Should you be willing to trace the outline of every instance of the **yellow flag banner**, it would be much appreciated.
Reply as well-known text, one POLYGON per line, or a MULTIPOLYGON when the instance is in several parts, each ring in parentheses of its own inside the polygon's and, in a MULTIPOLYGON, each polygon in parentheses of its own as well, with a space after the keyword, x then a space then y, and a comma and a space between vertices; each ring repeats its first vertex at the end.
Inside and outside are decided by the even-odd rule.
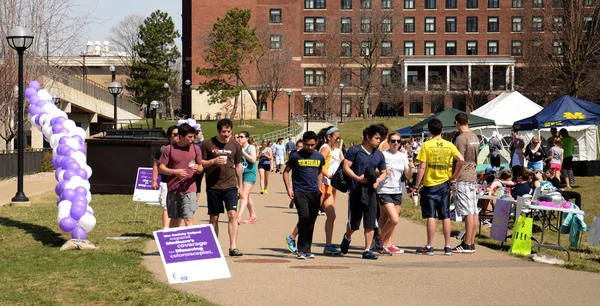
POLYGON ((531 254, 531 250, 532 244, 531 240, 532 236, 532 231, 533 219, 527 217, 519 216, 517 221, 513 229, 512 240, 511 246, 509 252, 515 254, 523 255, 527 255, 531 254))

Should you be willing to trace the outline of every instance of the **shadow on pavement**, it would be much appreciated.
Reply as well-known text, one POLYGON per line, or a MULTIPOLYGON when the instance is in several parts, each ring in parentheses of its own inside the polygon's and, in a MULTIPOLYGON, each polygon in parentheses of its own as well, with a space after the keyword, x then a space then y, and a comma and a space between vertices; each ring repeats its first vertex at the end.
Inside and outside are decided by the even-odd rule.
POLYGON ((40 242, 46 246, 59 247, 63 245, 66 241, 60 234, 45 226, 35 225, 37 224, 26 223, 4 217, 0 217, 0 225, 7 227, 12 227, 24 230, 24 232, 31 235, 33 239, 40 242))
MULTIPOLYGON (((260 248, 260 250, 269 250, 278 253, 289 254, 293 254, 286 248, 260 248)), ((270 255, 272 256, 276 256, 277 257, 282 255, 270 255)), ((262 256, 264 255, 259 255, 262 256)))

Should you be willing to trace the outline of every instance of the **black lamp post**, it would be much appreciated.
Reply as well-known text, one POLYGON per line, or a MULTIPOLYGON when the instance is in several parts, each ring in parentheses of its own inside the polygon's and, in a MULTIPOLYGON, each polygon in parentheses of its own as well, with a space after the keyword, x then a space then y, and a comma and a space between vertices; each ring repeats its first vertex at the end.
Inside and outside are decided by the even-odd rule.
POLYGON ((291 104, 290 103, 292 94, 293 94, 292 90, 287 90, 286 93, 288 97, 288 134, 290 133, 291 121, 291 107, 290 109, 291 104))
POLYGON ((24 158, 24 135, 23 118, 24 108, 23 59, 24 51, 30 47, 33 41, 34 37, 30 30, 20 26, 17 26, 11 30, 6 38, 10 47, 16 50, 18 54, 18 119, 18 133, 17 137, 18 145, 18 182, 16 195, 12 198, 11 202, 29 202, 23 191, 23 180, 24 158))
POLYGON ((310 117, 309 111, 311 99, 311 96, 309 95, 305 95, 305 99, 306 117, 306 132, 309 131, 309 115, 310 117))
POLYGON ((120 82, 114 81, 109 85, 108 90, 113 96, 114 98, 114 115, 115 129, 117 129, 117 118, 118 120, 117 113, 117 96, 122 93, 122 86, 120 82))
POLYGON ((154 130, 156 127, 156 110, 159 108, 160 104, 158 101, 152 101, 150 104, 150 109, 152 113, 152 124, 154 130))
MULTIPOLYGON (((169 83, 164 83, 164 85, 163 86, 166 92, 165 94, 165 98, 164 100, 167 104, 167 106, 165 107, 169 108, 169 113, 170 111, 170 106, 169 102, 170 96, 170 88, 169 83)), ((169 115, 165 109, 165 117, 168 117, 169 115)))
POLYGON ((110 71, 112 76, 111 82, 114 82, 116 78, 116 67, 112 65, 109 68, 110 71))
POLYGON ((342 82, 340 85, 339 83, 340 95, 340 123, 343 123, 343 91, 345 86, 342 82))

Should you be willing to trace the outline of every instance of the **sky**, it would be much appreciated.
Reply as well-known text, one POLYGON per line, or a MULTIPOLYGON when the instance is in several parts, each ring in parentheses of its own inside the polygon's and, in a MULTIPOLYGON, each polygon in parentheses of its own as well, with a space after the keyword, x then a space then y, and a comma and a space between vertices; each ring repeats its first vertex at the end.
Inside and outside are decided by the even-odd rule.
MULTIPOLYGON (((181 15, 182 9, 180 0, 93 0, 86 10, 93 10, 93 16, 99 21, 90 25, 88 30, 81 35, 82 39, 81 46, 82 52, 85 48, 87 41, 104 41, 109 35, 110 28, 116 25, 128 15, 135 14, 139 14, 147 17, 153 12, 159 9, 169 14, 172 18, 180 34, 181 34, 181 26, 182 20, 181 15)), ((177 39, 176 43, 181 52, 181 39, 177 39)))

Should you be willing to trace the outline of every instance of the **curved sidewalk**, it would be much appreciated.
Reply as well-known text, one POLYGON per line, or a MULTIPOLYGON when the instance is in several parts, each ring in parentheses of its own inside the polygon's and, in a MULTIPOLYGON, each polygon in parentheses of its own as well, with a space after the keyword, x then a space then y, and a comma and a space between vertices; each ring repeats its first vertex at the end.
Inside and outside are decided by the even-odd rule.
MULTIPOLYGON (((53 173, 49 172, 43 173, 32 174, 24 176, 24 192, 27 197, 38 195, 54 189, 57 183, 53 173)), ((17 180, 16 177, 3 180, 0 180, 0 206, 9 205, 17 190, 17 180)))
MULTIPOLYGON (((451 256, 442 256, 443 236, 436 234, 434 245, 436 256, 415 255, 413 250, 424 245, 426 227, 402 218, 397 228, 394 241, 409 253, 381 257, 374 262, 360 259, 364 242, 362 230, 354 233, 349 254, 342 257, 329 257, 321 255, 324 243, 324 216, 319 216, 315 228, 313 250, 317 259, 300 261, 287 250, 284 237, 291 232, 297 220, 296 210, 288 208, 289 200, 284 190, 281 176, 271 174, 270 195, 260 195, 256 185, 252 195, 257 209, 259 222, 251 225, 241 225, 238 238, 238 247, 246 256, 236 258, 226 257, 232 275, 230 279, 174 285, 179 290, 201 296, 216 304, 225 305, 367 305, 374 304, 401 305, 434 304, 460 305, 473 304, 506 305, 533 305, 537 304, 560 305, 591 304, 597 297, 597 289, 600 282, 600 274, 574 271, 518 259, 501 252, 478 246, 477 253, 472 255, 458 254, 451 256)), ((154 241, 149 241, 142 262, 162 282, 168 282, 154 241)), ((337 215, 333 239, 334 244, 340 244, 347 220, 347 194, 341 194, 337 201, 337 215)), ((219 238, 223 251, 228 250, 228 243, 226 215, 222 215, 220 225, 221 234, 219 238)), ((205 193, 200 200, 201 206, 196 213, 196 223, 208 223, 205 193)), ((452 239, 452 243, 457 244, 458 240, 452 239)))

